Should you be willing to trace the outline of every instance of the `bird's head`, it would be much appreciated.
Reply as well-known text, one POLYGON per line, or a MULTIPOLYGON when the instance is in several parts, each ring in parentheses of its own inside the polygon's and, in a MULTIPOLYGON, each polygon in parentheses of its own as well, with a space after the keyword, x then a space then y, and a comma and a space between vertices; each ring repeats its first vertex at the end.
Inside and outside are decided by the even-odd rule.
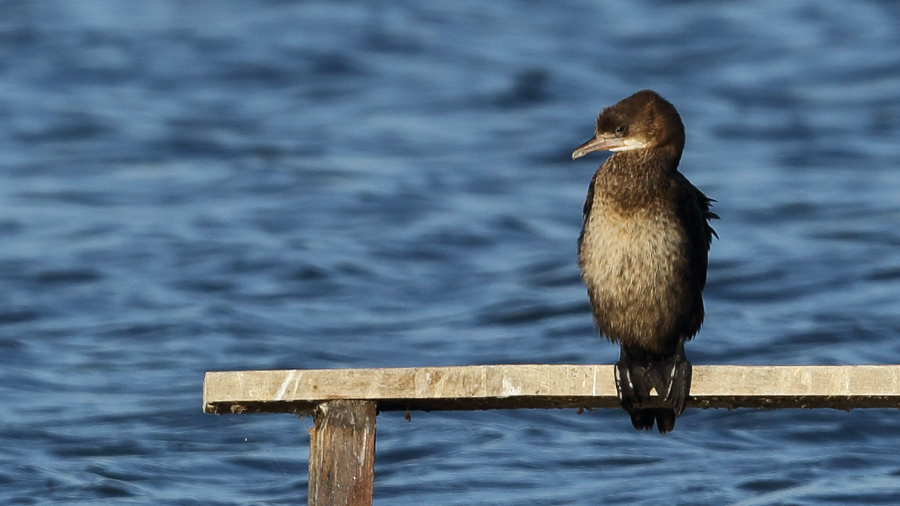
POLYGON ((680 117, 673 105, 652 90, 642 90, 609 107, 604 108, 597 118, 594 136, 575 150, 571 158, 576 159, 592 152, 606 150, 616 152, 665 147, 674 148, 679 158, 684 145, 684 128, 680 117))

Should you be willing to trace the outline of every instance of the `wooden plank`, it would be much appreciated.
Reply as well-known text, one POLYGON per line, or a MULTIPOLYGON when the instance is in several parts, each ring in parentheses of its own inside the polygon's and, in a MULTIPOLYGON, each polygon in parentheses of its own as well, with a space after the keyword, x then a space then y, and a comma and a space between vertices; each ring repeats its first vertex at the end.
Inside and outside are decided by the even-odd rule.
MULTIPOLYGON (((208 413, 279 412, 311 414, 316 405, 326 400, 345 399, 376 401, 380 410, 462 410, 540 408, 618 408, 612 365, 487 365, 483 366, 360 369, 207 372, 204 382, 204 411, 208 413)), ((719 366, 694 366, 689 407, 710 408, 855 408, 900 407, 900 365, 810 366, 719 366)))
POLYGON ((371 401, 345 400, 322 402, 316 407, 314 427, 310 431, 310 447, 308 501, 309 506, 371 506, 373 497, 376 420, 376 403, 371 401))

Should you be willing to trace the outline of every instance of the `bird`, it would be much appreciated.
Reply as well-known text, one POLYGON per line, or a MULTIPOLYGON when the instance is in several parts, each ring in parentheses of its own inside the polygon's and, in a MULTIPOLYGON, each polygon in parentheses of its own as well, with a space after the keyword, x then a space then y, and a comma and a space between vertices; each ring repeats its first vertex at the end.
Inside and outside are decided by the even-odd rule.
POLYGON ((655 421, 659 433, 671 432, 689 397, 692 367, 685 354, 684 344, 697 334, 704 320, 703 290, 707 281, 708 255, 713 236, 719 238, 708 222, 719 217, 709 209, 713 202, 678 171, 685 143, 685 127, 675 107, 653 90, 641 90, 602 110, 597 118, 593 137, 572 152, 573 160, 599 150, 612 152, 592 177, 583 209, 583 226, 578 241, 578 261, 598 333, 620 347, 620 357, 614 368, 618 399, 637 430, 652 430, 655 421))

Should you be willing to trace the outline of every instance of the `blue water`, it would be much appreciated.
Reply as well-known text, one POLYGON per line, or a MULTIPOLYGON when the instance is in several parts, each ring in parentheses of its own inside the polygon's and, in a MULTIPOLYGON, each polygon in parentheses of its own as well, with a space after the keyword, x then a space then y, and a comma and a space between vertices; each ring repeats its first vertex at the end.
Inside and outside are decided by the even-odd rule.
MULTIPOLYGON (((693 2, 493 1, 307 2, 195 0, 131 2, 93 0, 32 2, 8 0, 0 8, 0 504, 269 505, 305 502, 309 421, 286 415, 213 416, 201 414, 201 380, 207 370, 376 367, 508 363, 610 363, 618 350, 596 336, 574 258, 584 194, 601 156, 571 162, 570 151, 590 136, 596 112, 639 89, 654 88, 679 107, 689 135, 681 171, 718 203, 706 298, 707 323, 687 351, 694 364, 900 364, 900 7, 891 2, 693 2)), ((619 410, 450 413, 385 413, 378 418, 375 504, 508 505, 680 504, 703 505, 894 504, 900 492, 900 411, 687 411, 670 435, 635 432, 619 410)))

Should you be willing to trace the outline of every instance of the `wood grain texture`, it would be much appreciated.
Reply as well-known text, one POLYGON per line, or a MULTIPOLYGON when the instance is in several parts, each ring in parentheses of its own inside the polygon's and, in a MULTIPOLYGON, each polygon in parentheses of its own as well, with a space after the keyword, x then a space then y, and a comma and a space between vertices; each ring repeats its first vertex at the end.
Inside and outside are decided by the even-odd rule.
POLYGON ((351 400, 337 400, 322 403, 316 408, 314 426, 310 431, 310 447, 308 501, 309 506, 371 506, 373 498, 375 444, 376 428, 376 402, 351 400))
MULTIPOLYGON (((375 401, 379 411, 400 410, 464 410, 542 408, 618 408, 612 365, 488 365, 482 366, 361 369, 207 372, 204 382, 204 411, 208 413, 281 412, 308 415, 323 401, 341 399, 375 401)), ((859 408, 900 407, 900 365, 808 366, 718 366, 694 366, 689 407, 710 408, 859 408)))

